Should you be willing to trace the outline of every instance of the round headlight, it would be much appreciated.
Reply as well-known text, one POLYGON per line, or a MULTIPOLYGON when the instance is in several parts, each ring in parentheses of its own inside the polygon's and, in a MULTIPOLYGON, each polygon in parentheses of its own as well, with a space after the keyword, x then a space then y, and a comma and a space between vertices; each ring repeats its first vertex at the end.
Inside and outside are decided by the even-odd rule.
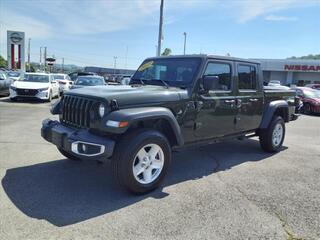
POLYGON ((105 112, 105 107, 103 103, 102 102, 99 106, 99 114, 101 118, 104 116, 105 112))

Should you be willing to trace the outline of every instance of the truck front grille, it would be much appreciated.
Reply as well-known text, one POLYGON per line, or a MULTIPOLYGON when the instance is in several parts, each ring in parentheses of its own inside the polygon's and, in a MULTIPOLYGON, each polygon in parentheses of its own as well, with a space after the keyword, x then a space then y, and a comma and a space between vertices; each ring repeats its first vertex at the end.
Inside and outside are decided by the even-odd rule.
POLYGON ((77 96, 65 95, 63 99, 62 116, 62 123, 72 126, 82 128, 89 128, 90 126, 90 111, 94 104, 98 102, 97 100, 79 97, 77 96))

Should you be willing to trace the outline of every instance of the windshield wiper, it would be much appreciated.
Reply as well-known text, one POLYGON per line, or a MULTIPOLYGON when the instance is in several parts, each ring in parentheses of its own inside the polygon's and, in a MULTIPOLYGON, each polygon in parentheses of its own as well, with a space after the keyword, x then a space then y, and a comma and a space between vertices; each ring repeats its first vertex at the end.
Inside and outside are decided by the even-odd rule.
POLYGON ((136 78, 131 80, 135 81, 138 80, 140 81, 142 85, 145 85, 145 82, 141 79, 143 78, 136 78))
POLYGON ((164 86, 164 87, 169 88, 169 86, 164 80, 160 79, 152 79, 140 78, 136 78, 131 80, 135 80, 133 81, 138 80, 143 84, 141 85, 146 85, 145 81, 161 81, 164 86))
POLYGON ((168 90, 169 86, 164 80, 160 79, 156 79, 156 80, 160 80, 168 90))

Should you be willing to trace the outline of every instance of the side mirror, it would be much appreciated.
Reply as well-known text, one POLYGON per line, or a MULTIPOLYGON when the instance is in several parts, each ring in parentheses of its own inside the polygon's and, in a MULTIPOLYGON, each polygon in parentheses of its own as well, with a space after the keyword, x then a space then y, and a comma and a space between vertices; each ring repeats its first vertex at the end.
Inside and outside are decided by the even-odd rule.
POLYGON ((214 87, 219 80, 219 77, 217 76, 212 76, 208 75, 203 77, 203 87, 205 91, 209 91, 213 89, 214 89, 214 87))

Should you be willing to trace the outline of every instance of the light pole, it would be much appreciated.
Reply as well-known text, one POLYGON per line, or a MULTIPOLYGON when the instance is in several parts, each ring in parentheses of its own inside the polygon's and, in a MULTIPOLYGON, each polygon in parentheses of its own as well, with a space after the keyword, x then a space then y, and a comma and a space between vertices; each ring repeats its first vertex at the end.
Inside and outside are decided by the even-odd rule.
POLYGON ((186 43, 187 33, 185 32, 183 33, 184 37, 184 56, 186 53, 186 43))
POLYGON ((40 53, 39 66, 41 72, 42 58, 42 48, 44 47, 40 47, 40 53))
POLYGON ((31 38, 28 38, 28 71, 30 72, 31 69, 30 64, 30 44, 31 38))
POLYGON ((116 64, 117 56, 114 56, 114 76, 116 73, 116 64))
POLYGON ((128 51, 128 46, 126 46, 126 50, 125 59, 125 64, 126 74, 127 72, 127 65, 128 51))
POLYGON ((161 0, 160 9, 160 14, 159 27, 158 42, 157 56, 160 56, 161 52, 161 46, 162 36, 163 38, 162 34, 163 30, 162 32, 163 20, 163 8, 164 0, 161 0))
POLYGON ((46 67, 47 63, 47 59, 46 61, 47 57, 47 47, 44 47, 44 71, 46 71, 47 65, 46 67))

